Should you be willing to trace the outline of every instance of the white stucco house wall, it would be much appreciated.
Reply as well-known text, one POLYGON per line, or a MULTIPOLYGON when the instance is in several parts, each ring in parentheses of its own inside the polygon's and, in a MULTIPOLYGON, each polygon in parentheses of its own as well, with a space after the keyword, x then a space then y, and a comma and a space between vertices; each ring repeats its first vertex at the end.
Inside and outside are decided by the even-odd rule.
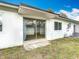
POLYGON ((38 39, 38 37, 39 35, 37 34, 40 30, 40 35, 41 37, 41 34, 44 34, 44 37, 42 37, 46 40, 54 40, 60 38, 72 36, 74 33, 79 33, 79 22, 74 20, 69 19, 61 16, 59 14, 51 13, 50 13, 46 11, 31 7, 27 5, 20 5, 18 6, 6 3, 0 2, 0 49, 5 48, 16 46, 23 45, 24 40, 26 39, 27 42, 27 35, 26 37, 27 33, 29 37, 29 35, 33 35, 35 34, 35 38, 33 39, 38 39), (40 22, 40 26, 42 27, 37 26, 39 25, 36 26, 34 23, 35 29, 33 26, 29 26, 32 24, 32 22, 30 22, 29 23, 30 25, 28 26, 26 26, 28 22, 25 20, 29 20, 32 19, 30 20, 34 19, 36 21, 32 21, 35 22, 33 23, 37 22, 36 25, 39 21, 40 22), (44 29, 42 25, 41 25, 43 22, 44 27, 44 29), (40 29, 39 31, 38 28, 41 28, 40 29), (34 33, 36 32, 36 34, 34 33), (25 18, 27 19, 24 19, 25 18))

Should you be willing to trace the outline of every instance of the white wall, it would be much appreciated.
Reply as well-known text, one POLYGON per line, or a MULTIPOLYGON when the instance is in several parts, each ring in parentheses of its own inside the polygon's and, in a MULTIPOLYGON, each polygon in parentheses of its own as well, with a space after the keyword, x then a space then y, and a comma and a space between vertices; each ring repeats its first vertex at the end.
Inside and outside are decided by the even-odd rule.
POLYGON ((51 20, 47 20, 46 23, 46 38, 49 40, 58 39, 59 38, 63 38, 65 34, 67 37, 72 35, 74 30, 73 25, 73 24, 72 22, 70 29, 69 27, 69 31, 67 31, 67 25, 70 23, 65 21, 54 19, 49 19, 51 20), (63 23, 62 24, 62 30, 54 30, 54 23, 55 21, 63 23))
POLYGON ((75 27, 75 33, 79 33, 79 24, 76 24, 75 27))
MULTIPOLYGON (((19 15, 18 14, 18 13, 11 12, 5 11, 0 10, 0 21, 2 21, 2 27, 3 29, 1 33, 0 31, 0 49, 3 48, 11 47, 21 45, 23 44, 23 17, 19 15)), ((67 34, 67 36, 71 36, 73 32, 73 23, 70 29, 69 30, 69 31, 66 30, 68 22, 62 21, 55 19, 49 19, 51 20, 47 20, 46 23, 46 29, 45 30, 46 34, 46 38, 50 40, 51 39, 55 39, 64 37, 65 34, 67 34), (54 30, 54 23, 55 21, 62 22, 62 30, 54 30)))
POLYGON ((5 11, 0 10, 0 19, 2 22, 2 28, 3 28, 1 33, 0 31, 0 49, 3 48, 11 47, 21 45, 23 44, 23 16, 22 18, 19 14, 18 16, 18 13, 11 12, 5 11))

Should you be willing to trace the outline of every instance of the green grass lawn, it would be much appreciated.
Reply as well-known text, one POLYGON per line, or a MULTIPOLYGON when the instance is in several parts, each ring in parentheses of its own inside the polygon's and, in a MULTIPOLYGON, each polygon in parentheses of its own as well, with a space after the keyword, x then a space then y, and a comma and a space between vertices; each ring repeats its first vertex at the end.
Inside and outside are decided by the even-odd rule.
POLYGON ((44 47, 39 48, 29 51, 25 51, 22 46, 18 47, 11 48, 0 50, 0 59, 79 59, 79 38, 73 38, 75 39, 71 38, 65 38, 63 39, 58 39, 50 42, 51 44, 51 45, 44 47))

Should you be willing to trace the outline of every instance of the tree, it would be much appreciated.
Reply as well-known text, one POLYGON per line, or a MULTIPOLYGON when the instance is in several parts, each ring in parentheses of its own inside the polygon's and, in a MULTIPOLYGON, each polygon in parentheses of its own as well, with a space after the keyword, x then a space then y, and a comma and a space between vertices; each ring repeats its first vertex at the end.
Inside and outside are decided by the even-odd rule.
POLYGON ((50 13, 53 13, 52 9, 50 7, 47 11, 50 13))

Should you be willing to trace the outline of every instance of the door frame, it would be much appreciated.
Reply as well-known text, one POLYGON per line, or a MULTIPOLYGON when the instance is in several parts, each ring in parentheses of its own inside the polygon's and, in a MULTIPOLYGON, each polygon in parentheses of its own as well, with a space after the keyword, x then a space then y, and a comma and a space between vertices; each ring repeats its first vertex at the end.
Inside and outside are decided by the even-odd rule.
MULTIPOLYGON (((44 21, 45 22, 44 29, 45 32, 46 23, 46 20, 35 19, 27 18, 24 17, 23 20, 23 24, 24 24, 24 20, 35 20, 36 22, 38 21, 44 21)), ((37 30, 37 23, 35 24, 34 33, 35 31, 34 35, 35 33, 35 39, 38 39, 37 30)), ((27 39, 27 33, 26 34, 26 38, 24 38, 24 41, 29 40, 31 39, 27 39)), ((45 35, 46 35, 44 31, 44 37, 45 39, 45 35)), ((24 35, 24 29, 23 31, 23 37, 24 35)), ((24 27, 24 25, 22 26, 24 27)), ((27 27, 26 30, 27 31, 27 27)), ((40 39, 41 39, 41 38, 40 37, 40 39)))

